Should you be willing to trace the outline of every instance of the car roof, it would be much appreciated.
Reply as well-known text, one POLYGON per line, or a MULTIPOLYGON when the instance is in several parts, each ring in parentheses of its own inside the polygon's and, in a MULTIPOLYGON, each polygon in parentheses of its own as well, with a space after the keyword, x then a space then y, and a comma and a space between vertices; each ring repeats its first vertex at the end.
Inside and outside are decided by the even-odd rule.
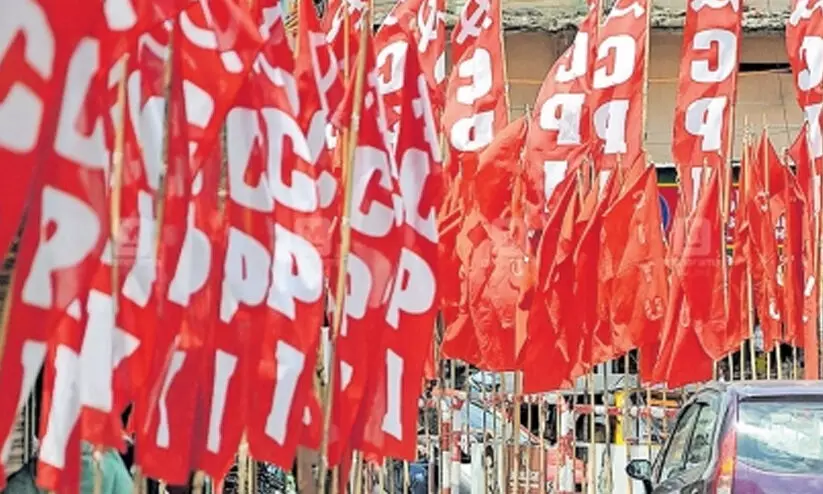
POLYGON ((710 389, 724 393, 728 393, 742 399, 754 397, 787 396, 797 395, 802 396, 809 396, 818 395, 823 396, 823 381, 777 380, 756 380, 758 381, 726 382, 713 382, 706 385, 701 389, 710 389))

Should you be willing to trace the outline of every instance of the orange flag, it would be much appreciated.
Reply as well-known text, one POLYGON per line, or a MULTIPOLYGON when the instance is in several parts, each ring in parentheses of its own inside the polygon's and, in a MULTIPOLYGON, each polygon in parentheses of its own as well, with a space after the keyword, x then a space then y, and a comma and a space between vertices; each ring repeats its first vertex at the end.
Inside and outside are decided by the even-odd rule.
POLYGON ((721 356, 726 322, 724 303, 721 244, 722 226, 720 218, 720 194, 718 173, 712 172, 695 209, 687 220, 687 235, 682 257, 676 263, 672 278, 672 286, 661 338, 661 350, 652 377, 654 382, 665 382, 671 388, 712 379, 713 361, 721 356))
POLYGON ((619 355, 636 348, 647 348, 657 344, 663 320, 668 289, 665 262, 665 252, 656 171, 652 165, 641 170, 635 181, 627 187, 605 213, 603 222, 602 247, 600 251, 601 275, 601 284, 608 293, 606 310, 612 333, 613 355, 619 355))

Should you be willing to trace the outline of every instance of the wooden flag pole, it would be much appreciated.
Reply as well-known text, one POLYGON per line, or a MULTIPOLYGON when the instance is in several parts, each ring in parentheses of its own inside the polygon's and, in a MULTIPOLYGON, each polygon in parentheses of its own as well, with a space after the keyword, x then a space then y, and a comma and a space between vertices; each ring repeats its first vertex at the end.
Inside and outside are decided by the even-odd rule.
POLYGON ((356 148, 359 133, 366 69, 366 52, 368 29, 361 29, 360 43, 355 78, 353 109, 343 170, 344 174, 344 181, 343 185, 344 195, 343 209, 340 227, 341 237, 339 259, 338 274, 336 282, 335 307, 329 354, 328 384, 326 390, 323 411, 323 429, 321 441, 320 458, 321 465, 318 483, 318 494, 325 494, 326 480, 326 473, 328 469, 328 448, 334 392, 336 368, 335 362, 336 342, 342 325, 346 285, 348 256, 351 248, 351 239, 350 216, 351 208, 354 152, 356 148))
MULTIPOLYGON (((125 127, 127 115, 126 100, 126 90, 127 68, 129 57, 127 52, 119 62, 123 69, 118 86, 117 100, 116 105, 121 109, 119 126, 115 127, 114 146, 111 162, 111 186, 109 218, 110 222, 110 251, 112 258, 110 277, 112 298, 113 320, 117 319, 117 294, 119 290, 119 275, 118 242, 121 213, 122 178, 125 135, 125 127)), ((101 457, 104 451, 95 448, 92 457, 94 462, 93 477, 93 494, 102 494, 102 480, 101 457)))
MULTIPOLYGON (((121 117, 120 124, 115 130, 115 139, 112 160, 112 188, 110 206, 110 232, 112 252, 111 288, 113 295, 119 291, 119 261, 117 255, 119 249, 117 249, 121 217, 121 207, 125 133, 125 128, 127 115, 126 90, 127 68, 129 57, 127 53, 122 60, 123 72, 118 88, 117 104, 121 106, 121 117)), ((117 296, 112 298, 115 317, 117 312, 117 296)))
POLYGON ((300 33, 301 35, 300 26, 302 6, 301 3, 304 0, 293 0, 292 7, 292 14, 295 20, 292 24, 296 27, 291 30, 294 37, 294 54, 295 58, 299 55, 300 41, 300 33))
MULTIPOLYGON (((3 301, 2 308, 0 308, 0 364, 2 364, 6 342, 7 330, 12 302, 14 282, 15 278, 16 265, 14 264, 10 270, 8 290, 3 301)), ((6 252, 3 262, 4 265, 8 261, 9 257, 6 252)), ((0 266, 1 270, 6 266, 0 266)))

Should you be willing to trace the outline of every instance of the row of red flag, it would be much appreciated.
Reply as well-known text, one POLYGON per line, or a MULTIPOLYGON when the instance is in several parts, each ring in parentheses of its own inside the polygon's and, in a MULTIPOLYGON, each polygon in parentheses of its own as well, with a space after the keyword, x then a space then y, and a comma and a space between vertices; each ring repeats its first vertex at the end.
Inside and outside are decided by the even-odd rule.
POLYGON ((402 0, 372 36, 368 5, 350 0, 332 1, 322 20, 308 1, 298 2, 296 35, 287 34, 278 1, 191 0, 23 0, 0 7, 7 42, 0 54, 0 156, 6 178, 0 185, 0 249, 6 252, 24 220, 2 334, 0 441, 7 445, 13 421, 44 369, 39 484, 54 491, 76 492, 81 438, 103 447, 122 447, 120 413, 131 403, 137 463, 147 476, 183 484, 194 469, 221 479, 245 437, 255 458, 290 467, 298 445, 325 450, 330 465, 345 467, 355 449, 370 457, 414 458, 421 382, 432 377, 440 354, 492 370, 521 370, 528 393, 565 387, 595 365, 640 348, 643 379, 675 386, 710 378, 713 363, 749 338, 755 308, 769 346, 781 340, 816 351, 818 217, 821 95, 809 39, 823 39, 819 12, 800 1, 788 27, 788 48, 808 123, 792 150, 793 172, 765 139, 745 149, 731 263, 726 262, 724 231, 730 202, 730 152, 742 12, 737 0, 689 1, 673 140, 682 198, 670 239, 663 239, 655 171, 643 151, 650 5, 643 0, 618 0, 604 19, 593 1, 572 45, 551 68, 536 100, 535 113, 509 122, 500 1, 467 0, 451 35, 451 74, 445 68, 446 31, 443 0, 402 0), (332 321, 331 390, 323 402, 315 379, 324 318, 332 321), (448 327, 440 352, 435 352, 433 336, 438 311, 448 327), (774 224, 786 220, 783 250, 775 242, 774 224))

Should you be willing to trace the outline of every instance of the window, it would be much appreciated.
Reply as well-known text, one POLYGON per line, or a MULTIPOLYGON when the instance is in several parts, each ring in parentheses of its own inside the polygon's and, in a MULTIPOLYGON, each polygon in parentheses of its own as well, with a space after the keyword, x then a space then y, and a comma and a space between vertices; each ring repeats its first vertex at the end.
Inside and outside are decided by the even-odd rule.
POLYGON ((699 409, 686 460, 686 469, 699 468, 705 468, 711 456, 712 448, 714 442, 715 430, 718 421, 719 411, 719 396, 715 394, 710 394, 706 402, 701 404, 699 409))
POLYGON ((683 413, 678 421, 677 426, 672 435, 665 453, 660 470, 658 481, 663 482, 684 470, 687 450, 689 446, 689 441, 693 431, 700 407, 698 404, 691 404, 683 413))
POLYGON ((737 451, 739 461, 763 471, 786 474, 819 474, 823 469, 823 401, 789 401, 784 398, 771 401, 744 401, 740 403, 737 430, 737 451))

